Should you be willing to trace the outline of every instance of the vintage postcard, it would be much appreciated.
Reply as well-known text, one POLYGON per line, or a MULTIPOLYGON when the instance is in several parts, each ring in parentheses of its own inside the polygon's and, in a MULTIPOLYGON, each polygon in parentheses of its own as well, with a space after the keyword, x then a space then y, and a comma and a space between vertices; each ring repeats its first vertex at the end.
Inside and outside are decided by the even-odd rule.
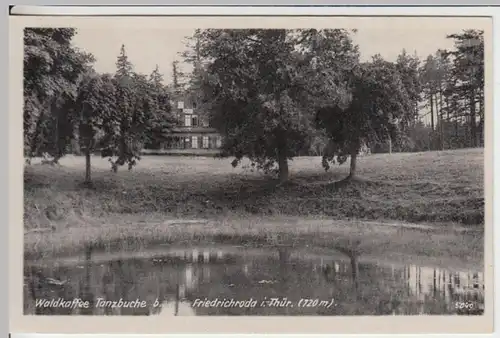
POLYGON ((75 17, 16 17, 10 19, 10 47, 11 213, 10 234, 11 332, 114 333, 487 333, 493 330, 492 214, 492 18, 481 17, 355 16, 263 17, 75 17))

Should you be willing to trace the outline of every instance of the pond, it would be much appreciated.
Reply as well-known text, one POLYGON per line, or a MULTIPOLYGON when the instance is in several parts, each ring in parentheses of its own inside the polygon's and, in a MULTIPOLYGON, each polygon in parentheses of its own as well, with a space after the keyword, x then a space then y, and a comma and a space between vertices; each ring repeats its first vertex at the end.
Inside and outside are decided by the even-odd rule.
POLYGON ((40 315, 138 315, 182 316, 211 315, 441 315, 457 314, 480 315, 484 312, 484 277, 482 271, 454 271, 414 265, 397 265, 384 262, 364 261, 363 257, 352 259, 341 256, 317 256, 285 248, 245 250, 241 248, 224 248, 159 249, 149 253, 121 254, 113 257, 89 252, 82 259, 50 261, 35 264, 25 263, 24 313, 40 315))

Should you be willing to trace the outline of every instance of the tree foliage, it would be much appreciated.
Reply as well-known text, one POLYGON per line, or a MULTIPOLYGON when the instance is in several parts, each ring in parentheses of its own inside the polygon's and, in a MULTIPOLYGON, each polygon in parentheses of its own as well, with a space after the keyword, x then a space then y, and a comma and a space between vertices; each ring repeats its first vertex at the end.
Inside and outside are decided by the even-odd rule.
POLYGON ((357 50, 353 45, 347 32, 343 30, 304 30, 251 29, 247 30, 211 30, 199 31, 196 36, 198 42, 196 51, 204 67, 201 87, 206 108, 211 112, 213 124, 225 137, 223 148, 224 154, 235 156, 235 167, 243 157, 247 157, 261 169, 271 170, 277 162, 280 180, 285 181, 288 177, 288 161, 298 154, 303 147, 308 147, 314 125, 313 113, 314 108, 310 103, 321 104, 340 101, 344 85, 340 75, 346 64, 342 58, 357 58, 357 50), (338 58, 331 57, 338 51, 338 58))
MULTIPOLYGON (((447 91, 452 97, 453 101, 465 101, 463 105, 464 107, 465 122, 470 125, 470 146, 475 147, 481 142, 479 138, 485 137, 478 134, 478 122, 481 129, 484 125, 484 42, 483 31, 473 30, 465 30, 460 34, 453 34, 447 37, 455 40, 455 49, 451 51, 446 51, 444 55, 452 57, 452 65, 450 75, 453 80, 454 86, 447 91)), ((456 118, 460 119, 459 112, 456 118)))
POLYGON ((460 33, 447 36, 456 42, 453 50, 439 50, 433 55, 429 55, 421 67, 421 80, 424 91, 423 98, 430 117, 430 132, 429 137, 433 140, 430 145, 430 150, 461 147, 474 147, 480 145, 484 140, 483 130, 484 126, 484 40, 482 31, 472 30, 465 30, 460 33), (453 126, 454 132, 450 133, 446 128, 453 126))
POLYGON ((323 158, 324 169, 329 169, 329 162, 335 162, 335 157, 340 164, 346 161, 347 155, 351 155, 351 168, 350 177, 355 176, 356 158, 362 145, 376 143, 387 139, 396 140, 403 133, 408 121, 412 119, 412 102, 401 76, 395 64, 384 60, 378 55, 370 62, 358 64, 352 70, 349 89, 351 100, 347 105, 334 105, 325 107, 318 110, 317 119, 318 125, 326 130, 332 142, 336 146, 335 150, 323 158))
MULTIPOLYGON (((332 162, 344 163, 351 156, 351 178, 356 172, 356 159, 361 147, 388 143, 391 150, 406 151, 430 150, 481 145, 484 139, 484 40, 482 31, 468 30, 447 37, 455 41, 454 49, 437 51, 422 62, 415 56, 403 51, 393 63, 376 54, 370 62, 360 62, 358 48, 353 42, 351 32, 343 29, 236 29, 209 29, 196 31, 184 56, 194 67, 187 86, 202 110, 210 113, 210 122, 223 136, 223 156, 234 156, 233 166, 237 166, 245 156, 256 166, 266 171, 277 171, 281 182, 288 179, 288 163, 295 157, 311 151, 323 155, 323 165, 327 170, 332 162), (421 122, 423 110, 430 114, 430 127, 421 122)), ((77 49, 71 42, 77 30, 69 28, 26 28, 24 36, 24 152, 30 158, 47 152, 57 160, 68 152, 71 144, 79 144, 86 154, 86 180, 90 182, 90 155, 96 151, 109 158, 113 171, 126 164, 131 169, 138 161, 143 147, 159 148, 166 140, 175 122, 170 105, 170 90, 165 84, 158 66, 148 75, 136 73, 123 45, 117 58, 115 74, 99 74, 92 68, 93 56, 77 49)), ((173 63, 175 93, 185 88, 178 64, 173 63)))
POLYGON ((24 79, 24 144, 25 154, 29 157, 39 155, 43 152, 47 152, 58 158, 64 153, 65 149, 72 137, 70 125, 74 122, 71 116, 64 113, 72 107, 77 94, 78 84, 83 74, 88 70, 93 58, 90 54, 81 52, 70 43, 76 33, 75 29, 67 28, 26 28, 24 32, 24 65, 23 69, 24 79))
POLYGON ((127 164, 130 170, 140 159, 140 154, 145 144, 157 143, 163 141, 168 133, 174 121, 171 114, 168 92, 162 81, 162 76, 157 66, 149 77, 145 75, 134 72, 132 63, 128 59, 123 45, 117 60, 117 70, 113 78, 114 90, 113 95, 117 96, 113 113, 102 127, 103 136, 99 142, 102 156, 108 157, 115 172, 118 167, 127 164))
POLYGON ((145 141, 148 146, 153 149, 158 148, 167 140, 172 128, 177 122, 172 112, 172 108, 170 102, 170 95, 167 87, 163 83, 163 76, 160 72, 157 65, 149 77, 149 94, 151 98, 151 116, 148 121, 148 132, 145 133, 146 139, 145 141))
POLYGON ((400 75, 403 85, 405 88, 412 105, 414 116, 414 120, 418 119, 421 97, 422 89, 422 85, 419 72, 420 61, 417 55, 410 55, 403 49, 402 53, 398 55, 396 62, 396 68, 400 75))
POLYGON ((97 74, 92 67, 93 57, 76 49, 71 42, 77 30, 66 28, 56 29, 30 28, 25 30, 24 81, 24 107, 25 153, 30 157, 44 153, 50 153, 56 160, 65 155, 72 141, 76 141, 84 151, 86 156, 86 181, 90 183, 90 157, 93 152, 100 151, 103 157, 109 157, 113 170, 126 163, 131 169, 140 157, 140 153, 145 143, 160 142, 165 139, 173 123, 171 115, 168 92, 158 68, 155 69, 149 77, 135 72, 123 45, 116 61, 117 69, 116 74, 97 74))

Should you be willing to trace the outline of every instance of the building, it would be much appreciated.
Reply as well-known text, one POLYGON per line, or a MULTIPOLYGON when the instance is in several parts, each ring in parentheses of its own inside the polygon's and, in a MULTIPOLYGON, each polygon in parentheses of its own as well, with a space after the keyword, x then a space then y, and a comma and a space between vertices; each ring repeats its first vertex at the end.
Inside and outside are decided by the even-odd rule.
MULTIPOLYGON (((215 128, 211 127, 207 114, 197 108, 196 101, 192 99, 187 95, 182 96, 178 95, 176 100, 171 101, 172 109, 178 120, 178 125, 172 129, 171 135, 168 137, 168 141, 162 145, 161 154, 181 155, 212 156, 217 155, 220 151, 222 143, 222 138, 215 128)), ((146 149, 145 153, 152 153, 158 151, 147 151, 146 149)))

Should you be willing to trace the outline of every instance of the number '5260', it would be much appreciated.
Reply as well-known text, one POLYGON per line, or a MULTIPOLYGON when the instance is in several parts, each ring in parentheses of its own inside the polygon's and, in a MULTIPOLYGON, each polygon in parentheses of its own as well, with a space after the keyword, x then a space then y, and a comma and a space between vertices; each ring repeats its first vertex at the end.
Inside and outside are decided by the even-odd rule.
POLYGON ((474 303, 470 302, 456 302, 455 304, 455 308, 458 309, 473 309, 474 307, 474 303))

